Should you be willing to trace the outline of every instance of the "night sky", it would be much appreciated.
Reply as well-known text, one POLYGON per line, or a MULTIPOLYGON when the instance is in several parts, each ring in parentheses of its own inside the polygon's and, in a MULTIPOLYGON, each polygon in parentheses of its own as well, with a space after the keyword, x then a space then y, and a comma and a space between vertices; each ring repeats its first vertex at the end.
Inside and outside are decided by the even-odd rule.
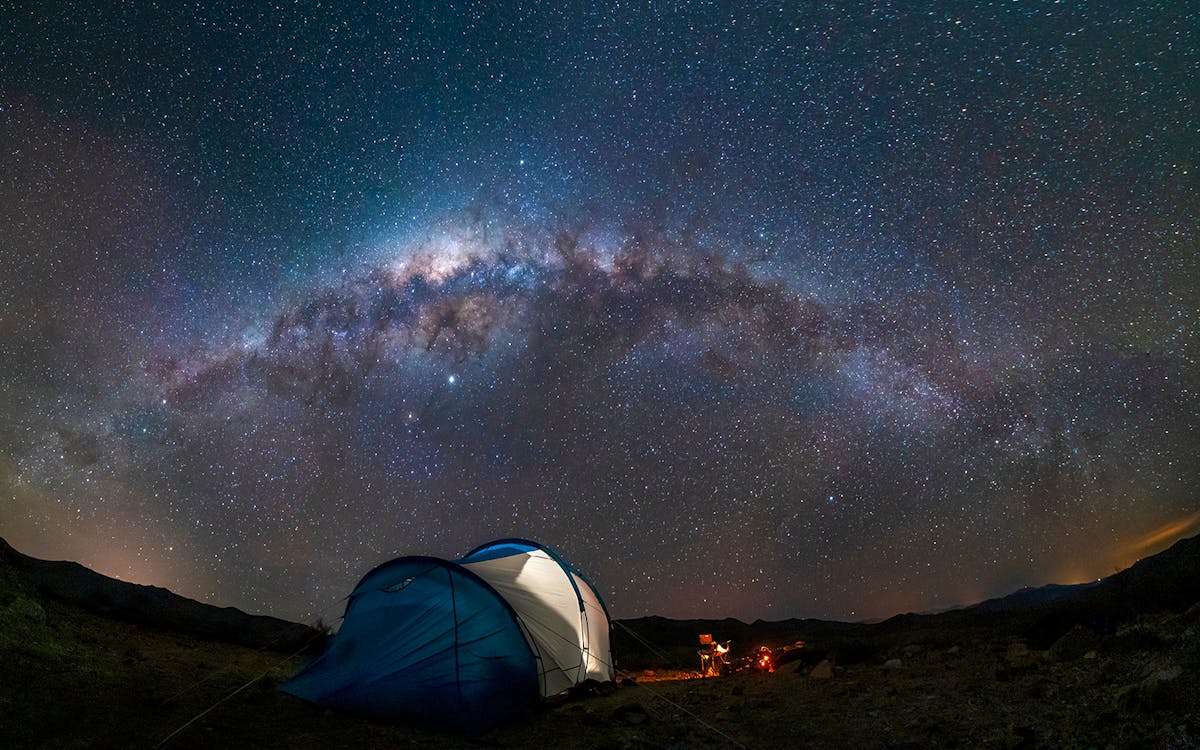
POLYGON ((0 534, 29 555, 73 559, 125 580, 160 585, 201 600, 297 619, 336 619, 342 598, 371 566, 404 553, 455 557, 489 539, 517 535, 551 544, 592 578, 615 616, 862 619, 969 603, 1028 585, 1096 579, 1200 529, 1200 15, 1195 3, 990 2, 799 4, 573 2, 493 4, 289 2, 0 3, 0 534))

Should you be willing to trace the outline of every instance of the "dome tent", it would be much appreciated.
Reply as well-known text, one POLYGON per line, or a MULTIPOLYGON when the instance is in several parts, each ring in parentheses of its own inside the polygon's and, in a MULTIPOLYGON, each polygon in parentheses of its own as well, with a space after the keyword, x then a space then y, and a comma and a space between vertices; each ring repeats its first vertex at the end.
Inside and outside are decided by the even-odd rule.
POLYGON ((577 571, 550 549, 530 541, 511 539, 483 545, 456 562, 427 557, 401 557, 376 568, 363 577, 350 596, 341 627, 322 654, 281 688, 287 692, 313 702, 349 711, 443 727, 480 731, 507 719, 542 697, 554 696, 588 679, 613 679, 607 611, 593 588, 577 571))

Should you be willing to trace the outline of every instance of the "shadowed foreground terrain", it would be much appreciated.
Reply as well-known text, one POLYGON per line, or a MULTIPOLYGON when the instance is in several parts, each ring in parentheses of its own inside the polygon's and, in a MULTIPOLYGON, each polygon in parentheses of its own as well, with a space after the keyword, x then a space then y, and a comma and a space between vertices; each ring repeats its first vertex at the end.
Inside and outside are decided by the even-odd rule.
POLYGON ((296 644, 319 648, 321 634, 306 627, 199 604, 158 589, 119 583, 72 564, 35 561, 0 543, 0 748, 168 747, 359 748, 451 747, 660 748, 908 748, 941 747, 1028 748, 1200 748, 1200 538, 1193 538, 1094 585, 1029 590, 970 608, 934 615, 904 615, 873 625, 800 620, 747 624, 733 620, 680 622, 650 617, 618 623, 614 633, 623 686, 550 704, 482 737, 465 738, 338 714, 280 693, 276 686, 303 663, 296 644), (735 656, 766 643, 780 652, 780 667, 772 674, 742 671, 723 678, 694 678, 695 636, 703 631, 734 640, 735 656))

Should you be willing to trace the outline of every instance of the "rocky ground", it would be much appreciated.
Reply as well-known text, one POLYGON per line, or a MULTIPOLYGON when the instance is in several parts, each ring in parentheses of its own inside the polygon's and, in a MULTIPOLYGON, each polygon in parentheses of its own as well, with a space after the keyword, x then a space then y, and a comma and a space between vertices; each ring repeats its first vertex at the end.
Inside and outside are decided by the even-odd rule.
POLYGON ((478 738, 431 732, 334 713, 280 693, 276 686, 299 667, 303 658, 183 635, 100 616, 46 595, 13 567, 0 567, 0 748, 209 748, 213 747, 440 748, 939 748, 1200 748, 1200 604, 1178 611, 1142 612, 1119 622, 1055 622, 1060 633, 1051 640, 1027 619, 902 619, 876 626, 740 624, 736 646, 748 651, 762 642, 775 647, 805 638, 806 648, 790 650, 774 673, 737 672, 727 677, 700 679, 690 670, 696 632, 713 632, 720 639, 735 622, 682 623, 650 619, 630 622, 641 639, 658 646, 655 657, 627 649, 622 683, 558 701, 478 738))
POLYGON ((547 707, 480 738, 463 738, 342 716, 278 693, 276 685, 301 664, 298 658, 156 632, 139 626, 121 624, 24 594, 5 603, 0 624, 0 745, 13 748, 171 747, 323 747, 792 748, 812 747, 1183 748, 1200 746, 1200 606, 1180 615, 1149 617, 1105 638, 1074 630, 1046 651, 1033 651, 1018 639, 933 647, 916 643, 859 663, 792 661, 771 674, 745 672, 701 680, 686 672, 640 672, 611 692, 579 696, 547 707))

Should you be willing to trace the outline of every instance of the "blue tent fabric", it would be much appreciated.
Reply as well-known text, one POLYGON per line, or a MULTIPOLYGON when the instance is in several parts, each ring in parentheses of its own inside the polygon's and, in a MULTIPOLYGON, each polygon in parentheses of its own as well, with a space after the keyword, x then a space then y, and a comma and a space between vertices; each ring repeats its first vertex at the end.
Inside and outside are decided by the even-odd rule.
POLYGON ((310 701, 358 713, 405 720, 434 727, 480 731, 504 721, 540 699, 535 658, 510 605, 485 582, 466 569, 447 561, 426 557, 404 557, 382 565, 364 576, 350 597, 342 626, 324 653, 281 688, 287 692, 310 701))
POLYGON ((539 549, 552 553, 548 548, 530 541, 519 539, 505 539, 491 542, 477 547, 461 557, 458 561, 463 562, 474 561, 476 562, 504 557, 514 554, 528 552, 539 549))

